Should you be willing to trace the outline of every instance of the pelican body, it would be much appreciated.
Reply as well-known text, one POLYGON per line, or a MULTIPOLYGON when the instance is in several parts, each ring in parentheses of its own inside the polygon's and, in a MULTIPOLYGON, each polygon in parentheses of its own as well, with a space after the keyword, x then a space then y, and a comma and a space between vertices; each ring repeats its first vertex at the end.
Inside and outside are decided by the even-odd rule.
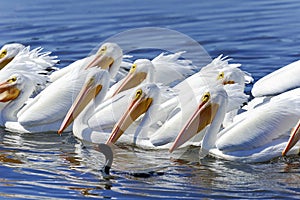
POLYGON ((5 66, 0 72, 0 81, 1 89, 0 93, 1 99, 0 109, 1 115, 0 125, 5 126, 6 121, 17 121, 17 114, 24 105, 28 102, 29 98, 36 95, 48 85, 49 81, 49 75, 52 71, 58 69, 53 66, 58 62, 58 61, 56 56, 49 56, 50 52, 41 52, 43 48, 38 48, 31 50, 29 46, 25 47, 20 44, 9 44, 4 46, 1 51, 6 53, 2 59, 7 58, 5 59, 12 58, 12 60, 8 63, 5 66))
POLYGON ((252 90, 251 90, 253 97, 269 96, 273 96, 284 92, 293 89, 300 87, 300 80, 298 76, 299 73, 300 75, 300 60, 298 60, 283 67, 265 76, 256 82, 253 86, 252 90))
MULTIPOLYGON (((219 132, 210 125, 207 132, 202 140, 200 154, 201 157, 209 154, 215 157, 233 161, 246 162, 264 162, 276 157, 280 156, 283 149, 287 142, 290 130, 295 126, 300 115, 300 103, 300 88, 292 90, 273 97, 268 103, 249 111, 232 124, 219 132), (214 139, 205 140, 206 136, 214 139)), ((179 134, 178 138, 185 138, 185 135, 189 135, 192 134, 186 126, 179 134)), ((171 151, 177 148, 178 144, 186 142, 184 140, 178 139, 170 150, 171 151)), ((221 126, 221 120, 218 120, 217 126, 221 126)), ((295 149, 289 153, 291 154, 295 153, 295 149)), ((190 120, 187 124, 193 124, 190 120)), ((205 117, 200 120, 205 120, 206 116, 205 117)))
MULTIPOLYGON (((220 56, 212 61, 210 64, 202 68, 201 71, 189 77, 176 85, 172 89, 178 94, 172 98, 165 100, 163 97, 159 102, 155 112, 151 105, 144 116, 142 121, 136 130, 134 130, 135 134, 131 138, 130 143, 145 148, 169 148, 172 142, 175 140, 176 136, 184 124, 184 123, 197 107, 197 103, 205 90, 209 87, 223 87, 229 89, 230 87, 223 86, 223 84, 233 85, 236 81, 235 88, 235 95, 231 95, 230 106, 226 112, 239 108, 240 104, 247 100, 247 96, 243 92, 246 74, 238 69, 239 65, 229 65, 227 59, 220 56), (231 100, 235 98, 235 102, 231 100), (154 113, 160 113, 158 114, 152 114, 154 113), (241 96, 237 98, 240 94, 241 96)), ((123 126, 130 128, 127 124, 123 125, 126 120, 120 120, 115 126, 107 143, 115 143, 118 139, 127 129, 117 128, 123 126)), ((130 111, 128 110, 123 113, 137 112, 141 111, 130 111)), ((122 137, 129 137, 126 134, 122 137)), ((124 113, 122 118, 126 118, 124 113)), ((152 99, 156 99, 156 97, 152 97, 152 99)))
MULTIPOLYGON (((6 128, 12 131, 19 132, 35 132, 58 131, 63 120, 84 83, 88 74, 93 70, 94 66, 100 66, 101 68, 109 71, 111 76, 115 75, 119 67, 122 51, 117 44, 109 43, 104 43, 93 60, 83 65, 73 69, 67 73, 65 73, 62 77, 57 79, 31 100, 17 113, 17 121, 13 121, 5 123, 6 128)), ((72 131, 71 127, 65 131, 72 131)))
MULTIPOLYGON (((105 101, 94 105, 94 110, 90 110, 91 114, 88 114, 88 118, 86 126, 90 127, 91 132, 110 132, 115 124, 123 114, 130 99, 129 98, 131 93, 135 91, 135 87, 143 83, 160 82, 164 85, 167 85, 182 79, 193 72, 194 68, 189 60, 177 60, 184 52, 178 52, 178 53, 167 55, 161 54, 151 61, 147 59, 137 59, 132 65, 127 75, 117 83, 110 87, 105 99, 105 101), (172 76, 166 75, 166 73, 170 74, 171 73, 176 76, 172 76)), ((99 143, 100 139, 90 139, 94 136, 87 136, 90 134, 84 134, 86 140, 96 142, 94 143, 99 143)), ((78 132, 76 135, 82 138, 78 132)), ((61 125, 65 128, 67 126, 61 125)), ((79 130, 81 128, 75 128, 79 130)))
MULTIPOLYGON (((246 109, 249 110, 262 106, 267 103, 277 95, 284 93, 288 91, 296 89, 300 87, 300 81, 298 75, 300 72, 300 59, 287 65, 267 75, 256 82, 253 86, 251 92, 255 98, 247 105, 246 109)), ((298 122, 292 130, 291 135, 286 146, 282 150, 282 154, 283 156, 287 154, 297 142, 299 139, 299 122, 298 122)), ((296 118, 291 121, 295 122, 296 118)))

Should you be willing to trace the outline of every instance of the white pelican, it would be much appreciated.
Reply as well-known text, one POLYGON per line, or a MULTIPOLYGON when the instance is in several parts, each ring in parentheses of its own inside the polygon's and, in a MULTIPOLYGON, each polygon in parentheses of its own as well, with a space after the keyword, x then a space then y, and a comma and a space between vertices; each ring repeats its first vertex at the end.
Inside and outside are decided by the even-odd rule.
POLYGON ((0 69, 1 69, 6 66, 9 62, 13 60, 16 55, 26 47, 22 44, 18 43, 11 43, 3 46, 0 51, 0 69))
MULTIPOLYGON (((157 115, 157 111, 160 104, 161 94, 161 88, 154 83, 147 83, 140 86, 131 96, 131 100, 126 110, 123 115, 114 127, 111 135, 109 139, 108 137, 107 143, 115 143, 119 138, 128 128, 133 122, 143 114, 145 114, 139 126, 144 128, 146 134, 151 122, 151 116, 157 115)), ((131 141, 134 140, 134 134, 129 134, 127 140, 131 141)), ((144 140, 149 141, 148 135, 142 135, 138 135, 144 140)), ((138 129, 140 132, 141 130, 139 127, 138 129)), ((163 90, 166 91, 168 90, 163 90)))
POLYGON ((90 116, 93 112, 95 105, 100 104, 104 98, 108 89, 109 83, 109 74, 102 70, 102 72, 95 77, 88 77, 86 82, 79 93, 70 109, 66 115, 58 131, 60 135, 74 120, 73 130, 73 134, 77 137, 84 140, 93 142, 98 141, 99 144, 102 139, 97 139, 102 137, 102 134, 97 132, 90 128, 88 123, 90 116))
MULTIPOLYGON (((17 113, 17 117, 10 121, 9 120, 5 122, 5 127, 10 131, 26 133, 31 132, 31 133, 36 132, 56 131, 59 127, 66 113, 69 108, 64 107, 68 102, 65 100, 72 100, 73 93, 72 89, 79 91, 85 81, 86 77, 94 77, 98 72, 104 70, 97 68, 90 68, 92 69, 85 70, 80 73, 80 76, 75 76, 70 81, 66 80, 65 86, 70 88, 71 90, 60 92, 60 89, 56 92, 49 93, 45 90, 53 90, 59 88, 59 82, 55 82, 50 85, 32 100, 28 103, 17 113), (48 98, 52 100, 48 107, 44 107, 43 100, 45 94, 48 98), (55 101, 55 97, 60 96, 62 97, 55 101), (40 119, 37 123, 35 119, 40 119), (27 110, 30 109, 30 112, 27 110)), ((24 93, 28 88, 22 90, 22 87, 17 87, 18 91, 22 92, 22 95, 18 95, 20 99, 24 99, 24 93)), ((12 105, 17 105, 17 102, 11 101, 12 105)))
MULTIPOLYGON (((96 107, 93 113, 89 113, 87 123, 84 127, 88 126, 90 130, 93 130, 93 132, 110 132, 116 122, 120 119, 126 108, 128 103, 128 96, 133 92, 135 92, 135 88, 134 90, 127 90, 122 92, 107 100, 99 105, 95 105, 96 107)), ((186 94, 183 92, 191 90, 189 84, 180 84, 180 88, 182 92, 182 96, 174 98, 174 94, 170 95, 171 91, 168 91, 169 95, 162 95, 160 102, 161 104, 158 112, 160 113, 158 120, 157 118, 158 123, 162 123, 168 119, 172 117, 172 113, 175 114, 179 108, 176 108, 180 99, 181 105, 188 105, 186 101, 192 101, 195 97, 195 93, 190 93, 186 94)), ((130 81, 135 80, 128 85, 134 87, 136 84, 136 82, 141 82, 147 78, 150 82, 154 78, 150 71, 154 68, 152 63, 148 60, 142 59, 138 59, 133 65, 131 71, 128 75, 130 81)), ((228 77, 231 73, 221 73, 222 76, 218 75, 219 71, 213 71, 215 72, 208 75, 194 77, 193 81, 197 81, 197 84, 191 84, 192 86, 197 87, 203 86, 210 82, 216 82, 227 83, 227 81, 232 83, 234 81, 229 81, 228 77)), ((224 66, 218 68, 228 68, 228 64, 227 60, 222 60, 216 59, 213 64, 213 69, 219 65, 224 66)), ((97 143, 103 141, 99 139, 91 139, 90 134, 85 134, 88 135, 84 140, 91 141, 97 143)), ((238 99, 238 104, 242 103, 247 100, 247 96, 243 94, 239 101, 238 99)), ((60 131, 58 132, 62 132, 67 125, 62 125, 60 131)), ((81 139, 84 137, 77 133, 77 134, 81 139)), ((82 124, 75 127, 83 126, 82 124)), ((236 65, 235 67, 229 66, 236 69, 236 65)), ((175 90, 180 90, 175 87, 175 90)), ((238 90, 237 94, 241 93, 238 90)), ((125 80, 129 80, 126 77, 125 80)), ((243 92, 243 86, 241 90, 243 92)), ((81 128, 75 128, 78 130, 81 128)), ((197 90, 195 87, 195 92, 197 90)))
POLYGON ((252 89, 251 92, 254 97, 244 108, 245 110, 249 110, 264 104, 268 102, 272 97, 278 94, 300 87, 300 83, 299 79, 297 75, 298 74, 300 73, 300 60, 299 60, 285 66, 265 76, 260 79, 255 83, 254 84, 252 89))
POLYGON ((49 56, 52 52, 42 52, 42 48, 36 48, 31 51, 29 46, 25 47, 24 45, 17 43, 13 43, 2 46, 1 53, 2 61, 6 60, 10 60, 5 66, 0 72, 1 90, 1 105, 0 103, 1 111, 1 125, 3 126, 7 120, 15 120, 17 111, 19 110, 33 93, 37 93, 45 87, 49 80, 48 74, 57 69, 54 66, 58 61, 56 56, 49 56))
POLYGON ((36 89, 36 86, 45 84, 47 80, 45 76, 42 76, 38 74, 23 71, 20 73, 13 73, 5 80, 0 84, 0 103, 1 101, 0 108, 1 106, 0 113, 0 126, 4 126, 7 121, 17 121, 17 114, 20 109, 24 106, 24 104, 29 98, 36 89))
POLYGON ((224 85, 229 84, 233 84, 235 83, 243 87, 240 88, 243 93, 245 84, 252 82, 252 78, 250 74, 239 69, 240 64, 229 64, 230 59, 226 58, 221 55, 216 58, 210 63, 204 67, 198 72, 187 78, 173 87, 174 90, 183 91, 187 89, 188 87, 192 90, 196 90, 204 85, 208 85, 212 83, 219 83, 224 85), (205 79, 201 81, 197 81, 200 79, 205 79))
POLYGON ((54 66, 59 60, 57 60, 57 56, 50 56, 51 52, 42 52, 43 49, 40 47, 30 50, 30 46, 24 47, 23 45, 16 43, 6 45, 1 49, 3 49, 11 54, 10 56, 14 55, 13 59, 8 63, 6 65, 0 72, 0 81, 6 80, 10 76, 15 73, 20 73, 18 74, 24 73, 28 76, 30 72, 33 76, 37 75, 44 76, 45 80, 36 84, 36 88, 33 95, 35 95, 45 88, 48 84, 49 80, 49 75, 54 71, 58 70, 58 68, 54 66))
MULTIPOLYGON (((218 82, 225 85, 230 84, 238 84, 240 89, 238 92, 242 98, 245 98, 244 93, 245 84, 250 84, 253 80, 250 74, 238 68, 242 65, 235 63, 229 63, 230 59, 221 55, 216 58, 210 63, 201 69, 198 73, 194 74, 178 84, 174 86, 174 90, 179 91, 193 90, 195 89, 197 90, 204 85, 208 85, 215 82, 218 82), (202 82, 197 80, 205 78, 202 82), (205 81, 206 78, 206 83, 205 81)), ((230 111, 231 112, 226 113, 225 118, 223 122, 223 126, 227 126, 233 122, 233 120, 237 113, 239 107, 236 108, 230 111)))
POLYGON ((66 75, 70 73, 73 73, 74 70, 83 70, 88 68, 97 66, 102 68, 106 68, 110 71, 111 78, 115 77, 119 69, 122 62, 123 52, 122 54, 122 49, 117 44, 113 43, 103 43, 105 44, 101 45, 96 54, 92 55, 76 61, 65 67, 51 74, 50 77, 51 82, 53 82, 66 75))
MULTIPOLYGON (((63 78, 59 78, 47 87, 33 99, 20 110, 18 114, 18 122, 7 122, 5 125, 9 130, 19 132, 35 132, 56 131, 60 128, 61 123, 68 111, 72 104, 73 100, 78 94, 81 88, 84 83, 86 75, 90 72, 91 67, 90 66, 86 69, 76 68, 69 73, 63 76, 63 78)), ((118 47, 117 45, 107 45, 104 49, 100 57, 101 59, 97 60, 98 64, 100 61, 102 69, 108 69, 110 73, 115 73, 119 67, 119 65, 115 64, 113 60, 118 60, 121 56, 122 51, 118 47)), ((68 131, 72 129, 71 128, 66 130, 68 131)))
POLYGON ((167 55, 161 54, 155 58, 151 61, 147 59, 139 59, 134 62, 129 72, 126 77, 111 87, 108 92, 106 96, 106 101, 99 105, 95 105, 96 107, 92 114, 90 115, 89 124, 90 128, 101 131, 105 130, 110 131, 125 110, 129 99, 128 99, 135 87, 142 83, 152 82, 154 81, 161 82, 164 84, 170 84, 177 80, 179 80, 192 73, 195 67, 191 65, 191 61, 187 60, 181 60, 177 59, 182 55, 183 52, 177 52, 179 53, 171 54, 167 55), (166 71, 176 75, 171 77, 166 74, 166 71), (168 76, 168 78, 163 78, 164 76, 168 76), (179 72, 182 73, 179 76, 179 72), (164 75, 163 77, 161 73, 164 75), (109 97, 114 96, 111 98, 109 97))
POLYGON ((149 83, 151 82, 160 83, 164 85, 170 85, 175 83, 175 81, 181 81, 188 76, 192 74, 196 71, 196 67, 191 64, 193 63, 189 60, 183 60, 179 59, 184 52, 177 52, 177 53, 166 55, 162 53, 156 57, 151 61, 147 59, 138 59, 133 63, 129 72, 124 78, 110 88, 107 97, 113 96, 125 90, 133 88, 137 86, 142 83, 149 83))
POLYGON ((122 79, 111 87, 110 86, 109 91, 107 94, 107 98, 108 98, 112 97, 121 92, 135 87, 142 83, 143 82, 153 82, 154 74, 154 70, 155 70, 154 66, 150 60, 146 59, 137 59, 132 65, 127 75, 122 79))
POLYGON ((279 69, 265 76, 257 81, 253 86, 253 87, 251 91, 253 96, 255 97, 268 96, 273 96, 289 90, 294 89, 298 87, 300 87, 300 80, 298 76, 299 73, 300 75, 300 60, 298 60, 279 69))
POLYGON ((95 104, 95 108, 90 115, 90 119, 88 121, 90 128, 101 131, 104 129, 109 132, 125 110, 128 102, 130 94, 134 91, 134 88, 143 82, 153 82, 153 75, 154 67, 151 61, 146 59, 137 59, 133 64, 129 72, 126 77, 111 87, 107 93, 105 99, 105 101, 98 104, 95 104))
MULTIPOLYGON (((201 143, 200 157, 204 156, 208 153, 213 156, 233 161, 248 162, 264 162, 276 157, 280 156, 283 149, 287 142, 288 133, 297 122, 300 116, 300 88, 297 88, 274 97, 267 103, 252 110, 235 122, 228 127, 219 132, 218 131, 221 124, 221 117, 214 115, 218 117, 216 123, 214 118, 212 121, 216 124, 210 124, 206 133, 201 143)), ((185 142, 185 137, 197 133, 189 127, 195 123, 192 117, 190 120, 180 133, 176 141, 170 151, 172 151, 181 144, 185 142)), ((200 124, 206 122, 204 121, 210 122, 211 116, 209 113, 200 118, 200 124)), ((295 148, 292 148, 291 154, 295 153, 295 148)))
POLYGON ((17 72, 21 70, 24 71, 28 71, 33 73, 50 74, 58 69, 54 65, 60 60, 57 60, 57 56, 50 56, 51 52, 42 52, 43 48, 39 47, 32 50, 30 50, 30 46, 25 47, 24 45, 17 43, 8 44, 3 46, 0 53, 0 66, 2 66, 1 75, 5 71, 13 71, 17 72))
MULTIPOLYGON (((96 97, 94 102, 89 104, 84 110, 81 102, 91 101, 89 98, 85 98, 86 95, 79 96, 76 98, 81 100, 74 103, 71 109, 70 109, 59 130, 58 133, 61 133, 72 121, 75 118, 73 126, 73 132, 76 137, 83 140, 95 143, 102 143, 106 141, 111 131, 110 126, 109 128, 102 126, 101 121, 107 116, 103 115, 98 118, 94 118, 93 112, 94 106, 98 104, 103 98, 102 96, 96 97), (78 112, 78 108, 83 111, 78 117, 74 118, 74 112, 78 112), (96 121, 94 120, 98 120, 98 124, 96 121)), ((159 106, 160 96, 161 96, 159 91, 164 90, 162 91, 167 93, 170 92, 166 88, 162 86, 158 86, 154 83, 146 83, 139 87, 141 87, 135 95, 139 95, 139 92, 143 90, 144 91, 143 96, 148 94, 149 98, 153 97, 153 101, 151 106, 154 111, 155 107, 159 106)), ((129 96, 128 92, 124 91, 112 98, 116 98, 118 96, 122 95, 125 93, 129 96)), ((167 94, 163 94, 164 98, 168 98, 167 94)), ((103 93, 100 94, 103 95, 103 93)))
MULTIPOLYGON (((123 115, 119 120, 114 127, 110 136, 107 141, 107 143, 114 143, 120 138, 121 142, 131 143, 145 147, 152 148, 156 147, 151 143, 150 132, 153 132, 151 124, 155 124, 156 118, 155 116, 163 113, 158 111, 162 103, 161 100, 162 100, 161 96, 165 93, 171 92, 166 88, 162 88, 154 83, 147 83, 138 87, 131 96, 131 100, 128 105, 123 115), (133 130, 127 131, 127 130, 143 113, 144 115, 137 126, 133 126, 133 130), (121 138, 120 137, 125 131, 129 132, 121 138), (155 119, 155 121, 151 120, 155 119)), ((168 96, 172 98, 172 94, 168 96)), ((168 134, 167 132, 164 134, 168 134)))
POLYGON ((1 55, 6 55, 2 58, 2 62, 4 59, 11 60, 0 72, 1 92, 0 91, 1 101, 0 108, 1 116, 0 125, 4 126, 5 122, 10 121, 16 121, 17 113, 28 99, 30 96, 35 95, 41 90, 45 88, 48 83, 49 79, 48 75, 52 70, 56 70, 58 68, 53 67, 58 61, 56 56, 49 56, 50 52, 41 52, 43 48, 38 48, 31 50, 29 46, 25 47, 21 44, 14 43, 3 46, 1 55))
POLYGON ((203 93, 198 105, 193 114, 190 114, 188 119, 176 138, 173 145, 170 148, 170 152, 177 148, 185 143, 197 134, 201 132, 201 137, 199 138, 206 142, 201 142, 201 148, 207 149, 207 147, 211 148, 212 144, 217 139, 215 134, 206 133, 209 131, 215 133, 219 132, 220 128, 225 116, 226 108, 228 104, 228 96, 225 90, 221 87, 217 87, 213 88, 211 87, 203 93))
MULTIPOLYGON (((297 75, 300 71, 300 59, 287 65, 273 72, 258 80, 253 86, 251 93, 255 98, 250 101, 245 107, 245 109, 250 110, 263 105, 267 103, 276 95, 300 87, 300 83, 299 79, 297 75)), ((292 132, 288 143, 282 152, 282 155, 286 155, 289 150, 296 144, 299 139, 299 127, 298 123, 294 128, 292 132)), ((235 120, 238 120, 248 114, 247 111, 236 118, 235 120)))
MULTIPOLYGON (((225 90, 223 89, 223 85, 217 84, 213 84, 205 86, 198 89, 198 94, 188 92, 183 92, 182 96, 187 97, 180 100, 181 106, 175 110, 169 115, 167 120, 162 122, 160 121, 163 109, 168 102, 162 104, 159 100, 159 90, 152 86, 152 90, 147 89, 145 93, 143 89, 137 90, 136 94, 128 108, 120 120, 115 126, 107 143, 115 143, 118 139, 126 130, 140 115, 145 113, 142 120, 134 132, 134 134, 127 134, 127 142, 145 148, 168 148, 175 139, 178 133, 183 125, 182 122, 186 121, 188 116, 192 113, 196 106, 196 102, 200 95, 209 88, 215 88, 211 90, 222 90, 226 94, 225 90), (140 105, 139 102, 146 102, 146 105, 140 105), (152 104, 148 103, 151 99, 152 104)), ((236 95, 240 87, 236 84, 234 85, 226 86, 229 91, 231 86, 232 91, 232 99, 236 95), (239 87, 237 91, 235 87, 239 87)), ((227 107, 226 103, 226 112, 237 107, 227 107)), ((131 130, 127 132, 133 131, 131 130)))
MULTIPOLYGON (((189 97, 185 93, 180 91, 192 91, 188 94, 192 99, 196 94, 200 87, 216 82, 227 84, 231 84, 236 83, 240 85, 240 93, 243 93, 244 89, 244 84, 252 81, 252 77, 245 72, 239 69, 240 65, 238 64, 228 64, 229 59, 225 57, 220 56, 216 58, 209 64, 201 69, 200 72, 196 73, 185 79, 173 87, 172 88, 174 91, 178 92, 179 96, 171 101, 166 102, 160 111, 167 117, 172 110, 178 105, 178 99, 182 102, 189 97)), ((104 102, 95 109, 94 115, 89 122, 93 121, 98 124, 103 128, 113 128, 114 125, 125 111, 128 100, 123 98, 128 96, 131 93, 135 91, 133 90, 104 102), (103 120, 99 122, 100 116, 103 120), (103 115, 106 115, 105 119, 103 119, 103 115)), ((167 85, 174 80, 165 82, 161 76, 157 77, 158 71, 154 74, 151 72, 160 70, 155 67, 155 62, 152 66, 148 60, 137 60, 133 65, 131 71, 124 80, 120 88, 125 87, 130 87, 137 86, 146 76, 147 80, 142 82, 149 82, 153 81, 167 85)), ((223 123, 230 124, 237 111, 233 110, 231 115, 223 123)), ((179 56, 177 55, 170 55, 172 59, 171 65, 179 61, 173 60, 179 56)), ((189 65, 189 61, 187 61, 181 65, 189 65)), ((241 95, 242 98, 246 101, 245 96, 241 95)), ((164 64, 164 59, 159 62, 164 64)), ((163 66, 158 67, 163 69, 163 66)), ((178 65, 177 68, 181 69, 178 65)), ((172 73, 171 69, 169 73, 172 73)), ((122 89, 118 90, 122 92, 122 89)), ((107 93, 111 94, 110 91, 107 93)), ((170 62, 165 62, 167 64, 170 62)), ((182 64, 180 63, 176 65, 182 64)))

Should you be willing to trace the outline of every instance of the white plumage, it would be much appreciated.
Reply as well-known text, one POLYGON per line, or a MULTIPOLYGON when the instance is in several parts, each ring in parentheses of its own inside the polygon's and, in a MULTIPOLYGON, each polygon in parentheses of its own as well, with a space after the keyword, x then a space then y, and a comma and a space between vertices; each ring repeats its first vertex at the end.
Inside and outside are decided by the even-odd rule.
MULTIPOLYGON (((248 96, 243 93, 244 87, 245 79, 239 77, 245 75, 242 71, 238 69, 236 64, 234 67, 228 64, 228 60, 218 57, 205 67, 199 72, 189 77, 172 88, 177 94, 175 97, 162 101, 156 102, 159 106, 150 107, 143 118, 139 125, 133 129, 128 130, 123 136, 128 143, 137 145, 146 148, 165 148, 169 147, 171 142, 176 138, 176 136, 193 111, 197 108, 199 99, 205 91, 209 88, 219 87, 224 88, 230 93, 230 102, 226 108, 226 112, 239 108, 240 105, 247 100, 248 96), (222 76, 220 78, 219 76, 220 71, 222 76), (235 69, 238 73, 233 73, 235 69), (226 71, 225 75, 222 70, 226 71), (232 83, 237 82, 236 85, 232 83), (239 81, 242 85, 238 84, 239 81)), ((122 120, 115 125, 113 133, 110 140, 107 142, 116 142, 119 134, 123 134, 125 130, 121 131, 116 127, 122 127, 124 123, 122 120)), ((151 93, 157 96, 151 96, 152 99, 159 98, 157 93, 151 93)), ((197 143, 201 142, 198 138, 197 143)), ((139 111, 131 111, 135 113, 139 111)), ((123 142, 125 140, 120 138, 123 142)))
MULTIPOLYGON (((300 116, 300 88, 298 88, 279 95, 274 97, 267 103, 249 111, 229 126, 219 132, 215 129, 208 128, 206 135, 213 137, 214 139, 213 143, 210 141, 207 149, 206 142, 203 138, 201 145, 201 151, 200 155, 203 156, 208 153, 213 156, 229 160, 243 162, 260 162, 267 161, 273 158, 280 156, 284 146, 286 145, 291 128, 296 124, 300 116)), ((221 121, 219 121, 217 126, 221 126, 221 121)), ((296 152, 294 149, 291 154, 296 152)))
MULTIPOLYGON (((61 123, 79 92, 89 72, 94 66, 90 63, 86 63, 82 66, 80 65, 76 67, 73 66, 71 70, 66 73, 60 74, 63 76, 52 83, 25 105, 18 113, 18 121, 14 122, 8 122, 4 125, 10 130, 20 132, 35 132, 56 131, 60 128, 61 123)), ((117 73, 122 55, 122 51, 118 45, 110 43, 105 43, 100 49, 95 58, 97 62, 93 64, 99 65, 110 72, 112 77, 117 73)))
POLYGON ((268 96, 273 95, 279 94, 286 91, 300 87, 300 80, 298 75, 300 74, 300 60, 298 60, 283 67, 265 76, 259 80, 254 84, 252 89, 251 91, 254 97, 268 96))

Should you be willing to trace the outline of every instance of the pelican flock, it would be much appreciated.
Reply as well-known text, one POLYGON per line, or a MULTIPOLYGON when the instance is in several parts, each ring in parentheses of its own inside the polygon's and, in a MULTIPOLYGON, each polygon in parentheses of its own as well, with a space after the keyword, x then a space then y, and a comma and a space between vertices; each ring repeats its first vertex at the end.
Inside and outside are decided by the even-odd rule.
POLYGON ((264 162, 280 156, 299 154, 300 124, 300 80, 298 76, 300 72, 300 61, 296 61, 281 68, 267 75, 254 83, 251 92, 252 96, 245 94, 245 86, 254 81, 250 74, 242 70, 240 64, 232 63, 230 59, 221 55, 205 66, 194 66, 192 61, 184 59, 184 52, 162 53, 153 59, 138 59, 129 63, 125 61, 121 47, 115 43, 105 43, 101 45, 96 53, 76 61, 60 69, 57 67, 58 59, 49 52, 44 52, 41 47, 33 49, 28 46, 17 43, 3 45, 0 51, 0 125, 9 131, 23 133, 56 132, 60 134, 71 131, 77 139, 99 144, 106 143, 133 145, 145 149, 169 149, 170 155, 179 148, 191 146, 199 146, 199 159, 209 155, 216 158, 239 162, 264 162))

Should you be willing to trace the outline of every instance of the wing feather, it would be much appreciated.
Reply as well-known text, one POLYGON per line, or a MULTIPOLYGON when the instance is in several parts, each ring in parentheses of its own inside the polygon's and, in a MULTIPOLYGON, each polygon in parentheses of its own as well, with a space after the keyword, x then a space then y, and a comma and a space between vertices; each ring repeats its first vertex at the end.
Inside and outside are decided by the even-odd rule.
POLYGON ((259 147, 271 142, 276 139, 282 137, 288 137, 288 133, 292 127, 296 124, 299 117, 300 108, 295 109, 290 107, 292 103, 287 101, 286 104, 280 104, 280 102, 272 102, 268 104, 253 110, 249 111, 250 113, 244 118, 234 123, 227 128, 223 130, 219 133, 219 137, 216 143, 217 148, 223 152, 227 152, 240 150, 251 149, 259 147))

